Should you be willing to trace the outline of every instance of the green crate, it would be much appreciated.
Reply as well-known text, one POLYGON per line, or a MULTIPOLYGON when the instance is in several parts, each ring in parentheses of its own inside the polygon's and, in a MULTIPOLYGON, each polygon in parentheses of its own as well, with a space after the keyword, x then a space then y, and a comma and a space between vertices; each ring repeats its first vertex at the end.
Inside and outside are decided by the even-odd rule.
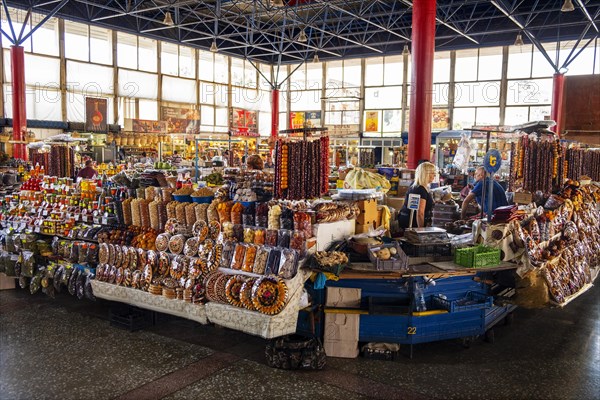
POLYGON ((455 256, 454 261, 455 263, 468 268, 477 268, 493 266, 500 264, 500 250, 495 248, 494 248, 481 245, 473 247, 465 248, 455 250, 455 256))

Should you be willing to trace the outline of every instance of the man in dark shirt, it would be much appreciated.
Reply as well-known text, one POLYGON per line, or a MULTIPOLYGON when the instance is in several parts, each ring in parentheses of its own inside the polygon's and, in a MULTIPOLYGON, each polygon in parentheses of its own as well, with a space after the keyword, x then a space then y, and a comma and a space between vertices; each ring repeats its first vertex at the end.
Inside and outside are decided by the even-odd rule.
POLYGON ((78 172, 77 178, 90 179, 97 175, 97 171, 92 167, 93 161, 88 159, 85 163, 85 167, 78 172))
POLYGON ((500 184, 490 178, 485 178, 486 173, 484 167, 478 167, 475 173, 476 184, 464 200, 462 206, 461 215, 461 219, 465 219, 466 210, 469 203, 474 199, 482 208, 486 215, 488 211, 488 201, 487 197, 489 193, 489 184, 493 184, 492 201, 492 212, 497 208, 508 205, 508 203, 505 192, 500 184), (482 197, 486 197, 484 200, 484 204, 482 204, 482 197))

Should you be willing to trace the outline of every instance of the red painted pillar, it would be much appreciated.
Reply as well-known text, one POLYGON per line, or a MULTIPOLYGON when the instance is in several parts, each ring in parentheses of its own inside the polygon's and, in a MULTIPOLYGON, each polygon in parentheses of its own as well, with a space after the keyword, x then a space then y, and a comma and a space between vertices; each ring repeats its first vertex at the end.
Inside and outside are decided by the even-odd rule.
MULTIPOLYGON (((11 46, 10 50, 11 58, 12 88, 12 95, 13 141, 25 141, 27 132, 26 109, 25 78, 24 51, 23 47, 11 46)), ((22 143, 15 143, 13 146, 13 158, 27 160, 28 156, 26 149, 26 145, 22 143)))
POLYGON ((273 89, 271 93, 271 102, 272 108, 271 113, 272 111, 271 137, 272 141, 278 137, 279 125, 279 89, 273 89))
POLYGON ((564 74, 557 73, 553 75, 553 93, 551 109, 551 117, 557 124, 551 129, 555 132, 560 136, 560 132, 562 120, 563 105, 564 85, 564 81, 565 77, 564 74))
POLYGON ((412 25, 412 70, 411 93, 408 139, 408 168, 416 168, 418 161, 422 159, 430 160, 432 108, 433 74, 433 65, 435 46, 436 0, 419 0, 413 2, 412 25))

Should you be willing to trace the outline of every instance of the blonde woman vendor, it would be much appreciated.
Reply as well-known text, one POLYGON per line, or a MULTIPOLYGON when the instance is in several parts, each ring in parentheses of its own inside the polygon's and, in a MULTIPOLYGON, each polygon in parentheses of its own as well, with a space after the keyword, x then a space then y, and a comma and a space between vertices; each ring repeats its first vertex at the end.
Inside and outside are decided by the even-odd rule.
POLYGON ((406 229, 410 226, 411 210, 407 209, 409 194, 418 194, 420 197, 419 207, 417 211, 413 213, 412 227, 425 227, 431 225, 434 202, 432 196, 429 191, 429 186, 437 178, 437 171, 435 165, 429 162, 422 162, 417 168, 415 172, 415 181, 410 187, 405 198, 404 204, 399 214, 398 219, 400 227, 406 229))

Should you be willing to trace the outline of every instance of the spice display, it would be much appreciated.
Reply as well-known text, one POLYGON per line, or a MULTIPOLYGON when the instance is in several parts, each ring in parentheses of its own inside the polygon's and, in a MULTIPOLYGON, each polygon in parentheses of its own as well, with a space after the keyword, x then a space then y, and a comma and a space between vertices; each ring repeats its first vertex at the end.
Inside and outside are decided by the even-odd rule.
POLYGON ((232 270, 233 269, 241 269, 243 264, 244 259, 246 250, 246 246, 238 243, 235 248, 235 249, 231 265, 232 270))
POLYGON ((281 206, 280 208, 279 204, 275 203, 269 207, 268 218, 268 229, 274 229, 276 230, 280 228, 280 218, 282 211, 281 206))
POLYGON ((248 244, 246 248, 246 250, 244 260, 241 269, 246 272, 252 272, 254 266, 256 254, 257 253, 257 249, 256 245, 248 244))
POLYGON ((257 245, 263 245, 265 244, 266 234, 266 230, 263 228, 259 228, 254 230, 254 239, 253 243, 257 245))
POLYGON ((248 243, 253 243, 254 241, 254 232, 253 228, 249 227, 246 227, 245 229, 244 227, 243 242, 248 243))
POLYGON ((234 224, 242 224, 242 214, 244 210, 244 206, 240 203, 236 203, 232 206, 231 211, 231 222, 234 224))
POLYGON ((255 225, 259 227, 262 227, 267 228, 268 226, 268 221, 269 207, 267 203, 257 203, 255 209, 255 225))
POLYGON ((192 227, 196 221, 196 215, 195 211, 196 205, 195 203, 187 203, 185 207, 185 216, 186 224, 188 227, 192 227))
POLYGON ((252 272, 258 274, 264 274, 266 270, 267 263, 270 251, 269 248, 263 246, 259 248, 256 254, 255 259, 255 263, 252 272))
POLYGON ((176 207, 175 208, 176 214, 176 218, 180 225, 186 226, 186 217, 185 208, 188 203, 177 203, 176 207))
POLYGON ((278 230, 277 230, 270 229, 266 231, 265 244, 269 246, 277 246, 278 236, 278 230))

